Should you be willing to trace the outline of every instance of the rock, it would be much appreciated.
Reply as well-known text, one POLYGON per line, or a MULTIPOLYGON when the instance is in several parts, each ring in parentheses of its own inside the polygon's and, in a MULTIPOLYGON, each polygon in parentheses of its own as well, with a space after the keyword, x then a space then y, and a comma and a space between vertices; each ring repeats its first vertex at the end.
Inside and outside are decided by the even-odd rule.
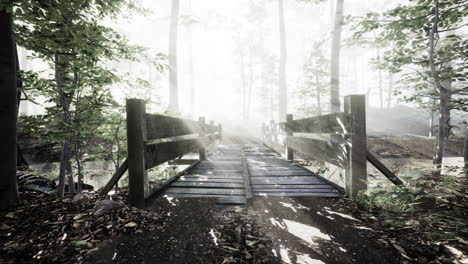
POLYGON ((87 194, 83 193, 79 193, 75 195, 72 201, 73 203, 78 204, 82 204, 88 202, 90 200, 90 196, 87 194))
POLYGON ((101 216, 105 214, 110 213, 111 211, 120 207, 120 204, 114 201, 110 200, 100 200, 96 202, 93 210, 93 214, 96 216, 101 216))

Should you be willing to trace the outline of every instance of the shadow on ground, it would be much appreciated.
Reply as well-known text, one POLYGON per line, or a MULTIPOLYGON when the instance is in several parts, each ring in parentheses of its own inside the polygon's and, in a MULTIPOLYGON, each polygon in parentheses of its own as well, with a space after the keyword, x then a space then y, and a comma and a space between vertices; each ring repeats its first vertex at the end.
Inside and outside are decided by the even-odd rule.
POLYGON ((276 247, 276 253, 284 263, 318 264, 323 263, 405 263, 399 256, 395 249, 391 248, 381 239, 382 233, 368 228, 359 220, 348 214, 345 208, 339 206, 339 199, 302 197, 271 197, 267 198, 255 198, 248 213, 256 218, 266 235, 273 238, 273 242, 276 247))

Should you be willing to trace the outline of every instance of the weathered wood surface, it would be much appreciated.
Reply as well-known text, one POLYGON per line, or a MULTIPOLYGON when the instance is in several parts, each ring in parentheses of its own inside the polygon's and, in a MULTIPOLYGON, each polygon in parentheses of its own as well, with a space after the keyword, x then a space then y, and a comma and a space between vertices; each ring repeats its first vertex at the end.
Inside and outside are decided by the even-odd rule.
POLYGON ((369 151, 367 151, 367 160, 375 167, 385 176, 393 183, 396 185, 402 185, 404 184, 402 180, 400 179, 392 172, 369 151))
POLYGON ((346 147, 347 161, 345 183, 346 192, 350 197, 355 198, 360 191, 365 191, 367 188, 367 149, 366 142, 367 138, 366 133, 365 95, 350 95, 344 97, 344 111, 350 115, 352 122, 351 126, 352 128, 350 135, 346 135, 346 147))
POLYGON ((182 139, 174 141, 159 142, 146 144, 145 149, 145 168, 148 169, 159 165, 170 160, 180 157, 188 153, 194 152, 202 146, 214 142, 215 138, 214 136, 204 136, 204 137, 188 139, 182 139))
MULTIPOLYGON (((340 196, 339 192, 332 186, 306 169, 287 160, 280 159, 279 157, 271 158, 266 158, 262 155, 248 156, 249 169, 253 195, 257 197, 280 196, 309 196, 332 197, 336 197, 340 196)), ((269 148, 260 150, 265 153, 274 153, 269 148)))
POLYGON ((172 186, 177 187, 205 187, 224 188, 243 188, 243 184, 241 183, 237 183, 229 182, 225 183, 211 182, 193 182, 179 181, 173 183, 172 186))
POLYGON ((196 121, 184 119, 162 115, 156 114, 146 114, 145 117, 146 121, 147 133, 147 137, 149 140, 163 138, 173 137, 192 134, 198 134, 203 131, 203 127, 196 121))
POLYGON ((125 160, 115 173, 113 175, 106 185, 104 186, 100 192, 100 195, 107 195, 108 193, 124 174, 127 171, 128 167, 128 159, 125 159, 125 160))
POLYGON ((161 193, 167 188, 175 181, 181 177, 183 175, 189 170, 198 164, 200 162, 197 160, 189 166, 170 178, 166 181, 154 189, 152 190, 150 190, 149 197, 154 196, 155 196, 161 193))
POLYGON ((350 129, 350 118, 348 114, 344 113, 334 113, 330 114, 307 118, 294 120, 288 120, 286 123, 286 130, 296 133, 336 133, 345 134, 349 133, 350 129))
POLYGON ((138 99, 128 99, 126 102, 127 126, 128 161, 129 181, 128 187, 129 191, 129 203, 133 206, 140 208, 145 208, 145 199, 148 193, 148 182, 147 173, 145 169, 145 144, 146 138, 145 105, 145 101, 138 99))
POLYGON ((195 198, 208 197, 217 198, 217 202, 221 204, 245 204, 251 197, 270 196, 309 196, 336 197, 340 196, 339 192, 325 181, 302 167, 287 160, 282 159, 273 151, 256 142, 249 142, 242 147, 238 144, 228 144, 217 149, 205 161, 201 161, 198 165, 188 171, 169 186, 162 195, 177 198, 195 198))

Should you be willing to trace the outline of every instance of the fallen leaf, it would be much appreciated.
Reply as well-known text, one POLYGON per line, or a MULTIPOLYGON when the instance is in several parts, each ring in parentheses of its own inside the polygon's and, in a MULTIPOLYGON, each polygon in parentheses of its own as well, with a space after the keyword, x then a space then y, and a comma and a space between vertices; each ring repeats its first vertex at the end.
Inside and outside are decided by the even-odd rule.
POLYGON ((136 227, 137 225, 138 224, 134 222, 130 222, 126 224, 125 223, 124 227, 133 228, 131 227, 136 227))

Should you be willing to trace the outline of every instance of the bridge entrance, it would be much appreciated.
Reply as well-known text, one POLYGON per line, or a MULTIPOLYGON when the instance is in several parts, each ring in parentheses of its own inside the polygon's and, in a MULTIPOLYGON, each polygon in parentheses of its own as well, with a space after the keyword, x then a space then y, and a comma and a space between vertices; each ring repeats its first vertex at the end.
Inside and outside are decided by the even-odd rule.
POLYGON ((337 189, 315 174, 299 165, 284 159, 272 150, 256 140, 243 138, 233 139, 227 138, 208 156, 206 161, 201 161, 195 166, 182 174, 158 195, 162 197, 188 198, 212 197, 217 198, 217 204, 231 204, 244 205, 253 197, 302 196, 335 197, 341 196, 337 189))

